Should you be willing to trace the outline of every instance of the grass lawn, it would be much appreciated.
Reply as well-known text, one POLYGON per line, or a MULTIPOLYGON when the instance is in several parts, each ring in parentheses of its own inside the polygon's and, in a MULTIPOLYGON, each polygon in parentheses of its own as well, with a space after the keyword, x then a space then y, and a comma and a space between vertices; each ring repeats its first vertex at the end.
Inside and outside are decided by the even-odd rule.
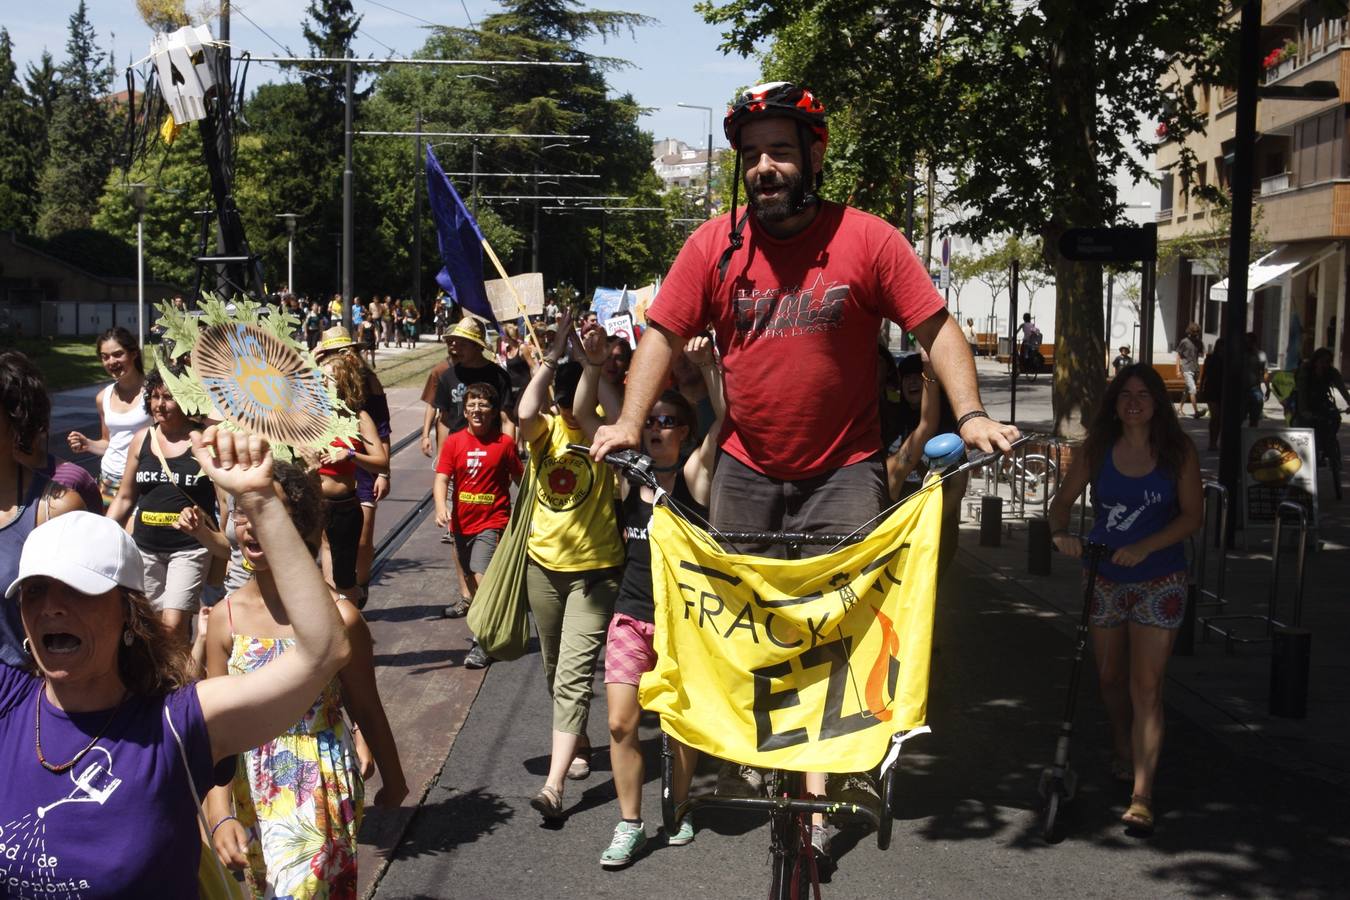
POLYGON ((27 355, 43 374, 49 393, 109 380, 95 351, 93 336, 78 337, 38 338, 23 338, 5 342, 1 349, 15 349, 27 355))

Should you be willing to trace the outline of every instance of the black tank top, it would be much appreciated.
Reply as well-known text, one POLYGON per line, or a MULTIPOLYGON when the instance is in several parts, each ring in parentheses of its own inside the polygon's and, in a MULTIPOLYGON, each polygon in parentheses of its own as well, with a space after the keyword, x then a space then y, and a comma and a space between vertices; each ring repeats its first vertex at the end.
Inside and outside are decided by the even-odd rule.
POLYGON ((197 549, 202 546, 193 536, 174 527, 178 514, 190 505, 184 492, 203 510, 214 519, 216 515, 216 496, 211 480, 202 473, 190 450, 165 460, 174 479, 170 481, 154 452, 152 442, 155 438, 153 430, 147 434, 138 457, 135 483, 138 499, 132 535, 138 547, 148 552, 174 552, 197 549))
MULTIPOLYGON (((615 608, 615 613, 623 613, 635 619, 651 623, 654 619, 654 602, 652 584, 651 556, 648 529, 652 513, 652 504, 642 499, 640 489, 634 486, 622 503, 625 524, 624 532, 627 554, 627 561, 615 608)), ((678 474, 671 494, 678 503, 705 518, 708 514, 706 508, 694 501, 681 470, 678 474)))

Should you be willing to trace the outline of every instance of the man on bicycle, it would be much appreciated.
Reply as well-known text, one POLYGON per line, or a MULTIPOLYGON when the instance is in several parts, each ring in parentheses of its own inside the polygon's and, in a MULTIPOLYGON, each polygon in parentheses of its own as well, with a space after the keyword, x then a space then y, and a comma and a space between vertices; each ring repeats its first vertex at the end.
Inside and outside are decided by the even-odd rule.
POLYGON ((1340 411, 1333 394, 1333 388, 1350 406, 1350 394, 1340 373, 1332 364, 1332 351, 1323 346, 1298 368, 1295 385, 1293 425, 1315 428, 1317 454, 1327 453, 1334 445, 1335 437, 1340 425, 1340 411))
POLYGON ((1039 373, 1041 363, 1040 350, 1043 337, 1042 333, 1032 320, 1031 313, 1023 313, 1023 320, 1018 330, 1021 336, 1019 351, 1021 371, 1030 374, 1035 374, 1039 373))
MULTIPOLYGON (((632 361, 620 420, 597 431, 591 453, 598 459, 615 450, 638 447, 642 421, 666 384, 671 362, 689 338, 712 326, 724 369, 727 412, 711 497, 711 524, 723 531, 849 533, 889 506, 880 442, 875 343, 883 316, 911 332, 928 352, 957 417, 957 430, 968 445, 984 450, 1008 449, 1018 429, 992 420, 982 408, 969 344, 910 245, 894 227, 873 215, 818 197, 828 134, 824 107, 808 89, 778 81, 743 91, 724 118, 724 133, 736 153, 741 178, 733 183, 733 212, 704 223, 686 242, 647 313, 649 326, 632 361), (736 209, 742 179, 748 195, 749 209, 736 209)), ((752 552, 774 553, 774 547, 746 547, 752 552)))

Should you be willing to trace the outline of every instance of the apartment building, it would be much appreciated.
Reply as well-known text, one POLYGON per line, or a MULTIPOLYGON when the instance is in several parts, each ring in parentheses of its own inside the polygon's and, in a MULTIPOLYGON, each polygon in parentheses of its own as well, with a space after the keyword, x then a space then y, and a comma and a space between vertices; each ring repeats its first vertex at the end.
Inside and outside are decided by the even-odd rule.
MULTIPOLYGON (((1346 103, 1350 96, 1350 17, 1329 15, 1319 0, 1266 0, 1262 14, 1262 85, 1296 86, 1329 81, 1339 88, 1339 97, 1326 100, 1261 99, 1258 104, 1254 182, 1251 186, 1257 208, 1258 232, 1268 251, 1249 267, 1248 330, 1256 333, 1273 366, 1292 369, 1313 347, 1330 346, 1341 369, 1346 371, 1350 344, 1346 318, 1348 242, 1350 238, 1350 165, 1345 138, 1346 103)), ((1186 190, 1179 175, 1180 144, 1160 132, 1155 161, 1161 184, 1157 217, 1160 242, 1186 235, 1196 238, 1212 237, 1214 251, 1180 259, 1158 278, 1157 362, 1169 357, 1188 322, 1199 322, 1208 346, 1222 333, 1226 310, 1226 240, 1218 238, 1222 222, 1215 223, 1215 210, 1186 190)), ((1233 88, 1196 88, 1198 101, 1209 122, 1205 132, 1185 139, 1199 160, 1194 182, 1231 190, 1236 104, 1233 88)))

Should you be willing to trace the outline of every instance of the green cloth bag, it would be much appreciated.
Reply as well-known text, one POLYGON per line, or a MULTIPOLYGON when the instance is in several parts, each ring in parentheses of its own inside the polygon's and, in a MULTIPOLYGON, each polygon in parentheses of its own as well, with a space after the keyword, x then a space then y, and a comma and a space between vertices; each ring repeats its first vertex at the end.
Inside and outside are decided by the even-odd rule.
POLYGON ((482 648, 491 658, 507 661, 517 659, 525 653, 531 634, 525 590, 525 576, 528 559, 527 546, 535 503, 535 467, 531 464, 527 468, 508 524, 502 535, 467 613, 467 624, 482 648))

